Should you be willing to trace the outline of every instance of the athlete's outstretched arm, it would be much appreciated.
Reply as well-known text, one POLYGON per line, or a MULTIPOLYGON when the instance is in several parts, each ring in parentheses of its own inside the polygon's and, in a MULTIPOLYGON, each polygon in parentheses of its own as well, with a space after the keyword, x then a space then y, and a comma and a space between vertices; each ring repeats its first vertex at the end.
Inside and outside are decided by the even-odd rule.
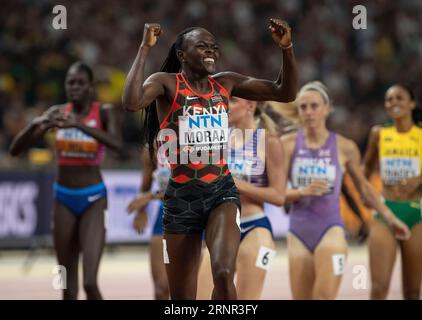
POLYGON ((161 197, 161 194, 155 194, 151 192, 151 188, 153 183, 153 173, 156 167, 155 163, 153 161, 149 155, 148 149, 143 148, 141 152, 141 159, 143 166, 143 172, 142 181, 141 185, 140 192, 131 202, 126 209, 129 213, 137 210, 139 213, 144 210, 146 206, 151 200, 158 199, 161 197))
POLYGON ((119 152, 125 152, 124 147, 122 139, 120 127, 117 120, 118 119, 117 110, 115 106, 111 104, 103 104, 101 110, 101 117, 103 122, 104 128, 106 134, 104 137, 104 144, 109 147, 119 152))
POLYGON ((410 236, 410 232, 406 224, 397 219, 388 207, 380 201, 380 197, 372 187, 367 179, 366 179, 360 164, 361 159, 359 150, 354 142, 345 138, 341 138, 341 141, 339 141, 340 151, 345 156, 346 162, 346 170, 350 175, 356 188, 357 189, 365 204, 376 210, 384 216, 384 217, 393 229, 397 238, 401 240, 407 240, 410 236))
POLYGON ((274 42, 279 46, 282 53, 282 65, 277 80, 273 81, 258 79, 231 72, 225 72, 215 76, 218 80, 221 78, 228 88, 231 88, 231 95, 240 97, 248 100, 263 101, 267 100, 269 101, 290 102, 295 100, 298 88, 298 74, 297 69, 291 36, 291 30, 287 22, 277 19, 270 19, 270 29, 274 42))
POLYGON ((378 126, 374 126, 371 131, 370 135, 369 136, 367 147, 363 158, 363 165, 365 177, 369 179, 371 175, 374 171, 377 164, 379 160, 378 156, 379 148, 379 137, 380 127, 378 126))
POLYGON ((141 157, 143 168, 143 176, 142 180, 141 189, 140 191, 143 193, 150 191, 152 186, 153 180, 153 172, 155 169, 155 165, 153 161, 149 155, 147 148, 143 148, 141 153, 141 157))
POLYGON ((148 79, 144 80, 145 74, 145 65, 147 56, 150 50, 156 43, 162 31, 162 30, 159 24, 145 24, 144 31, 143 40, 139 48, 137 55, 127 76, 124 87, 122 98, 122 103, 123 107, 126 111, 135 112, 150 105, 157 97, 165 93, 164 87, 160 81, 162 74, 158 73, 151 75, 148 79))
POLYGON ((145 210, 150 201, 154 199, 154 196, 150 190, 152 186, 153 178, 154 164, 146 148, 141 149, 141 161, 143 165, 143 173, 141 186, 139 194, 131 201, 127 207, 127 211, 129 214, 136 211, 136 215, 133 222, 133 226, 138 233, 143 232, 148 222, 148 216, 145 210))
POLYGON ((12 156, 16 156, 26 150, 45 134, 48 130, 56 126, 55 115, 60 111, 60 106, 52 106, 45 112, 40 116, 35 118, 23 129, 15 136, 9 148, 9 152, 12 156))

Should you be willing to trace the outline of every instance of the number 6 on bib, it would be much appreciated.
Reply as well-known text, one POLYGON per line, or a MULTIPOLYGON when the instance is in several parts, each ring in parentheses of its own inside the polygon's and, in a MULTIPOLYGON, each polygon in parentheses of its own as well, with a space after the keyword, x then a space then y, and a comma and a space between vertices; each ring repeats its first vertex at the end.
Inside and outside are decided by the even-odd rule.
POLYGON ((263 269, 268 271, 270 268, 273 260, 276 253, 275 250, 262 246, 261 245, 257 258, 256 263, 256 267, 263 269))

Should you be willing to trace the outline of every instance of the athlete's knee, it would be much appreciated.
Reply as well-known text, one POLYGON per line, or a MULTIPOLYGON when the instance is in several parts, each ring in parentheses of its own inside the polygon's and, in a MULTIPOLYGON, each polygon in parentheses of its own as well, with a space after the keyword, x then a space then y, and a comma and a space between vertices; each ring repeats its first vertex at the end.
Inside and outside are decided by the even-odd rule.
POLYGON ((419 300, 420 298, 420 289, 414 288, 407 288, 403 289, 403 296, 404 300, 419 300))
POLYGON ((101 299, 101 298, 97 283, 96 281, 84 281, 84 290, 88 299, 101 299))
POLYGON ((213 277, 215 286, 221 288, 229 287, 233 282, 234 274, 234 270, 226 266, 222 265, 218 265, 213 268, 213 277))
POLYGON ((64 290, 63 291, 63 300, 76 300, 77 298, 78 290, 77 286, 76 288, 68 288, 64 290))
POLYGON ((76 278, 72 277, 69 277, 67 278, 66 289, 63 290, 63 299, 66 300, 76 300, 77 298, 79 288, 78 285, 77 276, 76 278))
POLYGON ((317 293, 319 294, 315 294, 312 298, 314 300, 334 300, 336 298, 335 295, 327 293, 317 293))
POLYGON ((326 288, 322 290, 314 290, 314 292, 312 298, 314 300, 334 300, 336 297, 336 292, 332 292, 332 291, 326 288))
POLYGON ((216 266, 213 270, 214 289, 212 295, 212 299, 236 299, 236 291, 233 280, 234 276, 234 272, 231 268, 223 266, 216 266))
POLYGON ((372 283, 371 292, 371 299, 378 300, 383 300, 386 298, 388 291, 389 287, 388 284, 383 283, 375 281, 372 283))
POLYGON ((164 282, 159 282, 155 283, 154 288, 155 301, 156 300, 168 300, 169 298, 169 290, 167 282, 162 281, 164 282))

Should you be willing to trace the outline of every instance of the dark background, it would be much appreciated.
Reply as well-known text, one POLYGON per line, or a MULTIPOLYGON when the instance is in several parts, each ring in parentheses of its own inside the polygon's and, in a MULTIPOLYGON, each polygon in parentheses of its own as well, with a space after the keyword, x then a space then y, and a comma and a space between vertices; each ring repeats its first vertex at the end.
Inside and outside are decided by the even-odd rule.
MULTIPOLYGON (((261 78, 276 79, 281 62, 280 49, 274 44, 268 31, 268 18, 273 17, 286 19, 292 27, 295 50, 298 62, 301 85, 310 80, 321 80, 328 86, 335 110, 329 121, 330 128, 354 140, 363 149, 371 126, 387 119, 383 107, 383 98, 386 87, 397 82, 409 84, 415 90, 420 101, 422 97, 422 90, 419 82, 422 77, 422 24, 422 2, 417 0, 395 1, 351 1, 264 0, 256 1, 224 0, 203 1, 197 0, 146 0, 106 1, 102 0, 42 1, 6 0, 1 3, 0 21, 0 167, 21 166, 26 160, 25 156, 19 161, 10 159, 5 152, 12 138, 28 121, 51 105, 65 102, 63 83, 66 70, 73 61, 82 60, 94 68, 98 99, 119 105, 124 80, 140 44, 144 22, 161 22, 164 33, 148 58, 147 74, 158 71, 177 33, 189 26, 202 26, 214 33, 221 48, 222 56, 218 66, 219 71, 230 70, 261 78), (51 10, 57 3, 67 7, 67 30, 55 30, 52 26, 54 15, 51 10), (352 7, 360 4, 367 8, 367 30, 354 30, 352 7)), ((107 165, 138 167, 137 144, 139 136, 139 115, 121 112, 123 137, 133 155, 125 159, 113 157, 108 159, 107 165)), ((48 138, 40 146, 48 145, 48 138)))

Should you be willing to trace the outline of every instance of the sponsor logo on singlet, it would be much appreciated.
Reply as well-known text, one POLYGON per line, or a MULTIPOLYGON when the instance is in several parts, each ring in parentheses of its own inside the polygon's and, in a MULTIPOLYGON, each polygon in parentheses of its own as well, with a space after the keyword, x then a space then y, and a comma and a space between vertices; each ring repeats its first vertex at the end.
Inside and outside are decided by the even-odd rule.
MULTIPOLYGON (((321 180, 326 181, 329 185, 331 190, 334 186, 336 175, 336 166, 332 163, 331 158, 311 158, 297 157, 294 162, 292 168, 292 183, 295 188, 305 187, 311 183, 316 180, 321 180)), ((329 155, 329 150, 321 150, 324 155, 329 155)))
POLYGON ((182 149, 184 148, 193 151, 204 150, 204 145, 213 150, 218 150, 223 149, 223 145, 228 143, 228 117, 226 107, 222 103, 212 107, 212 110, 205 108, 198 104, 199 105, 187 106, 183 106, 183 115, 178 117, 179 119, 179 142, 182 149))
POLYGON ((229 169, 233 177, 247 181, 249 181, 253 171, 253 168, 256 167, 256 161, 254 160, 239 160, 235 159, 228 162, 229 169))
POLYGON ((80 130, 76 128, 58 129, 56 140, 57 149, 61 156, 65 157, 84 158, 95 158, 96 154, 98 150, 98 142, 92 137, 86 134, 80 130))
POLYGON ((381 162, 381 175, 382 179, 386 185, 394 185, 405 179, 421 175, 420 174, 420 162, 419 157, 407 157, 409 158, 401 157, 382 157, 381 162))

